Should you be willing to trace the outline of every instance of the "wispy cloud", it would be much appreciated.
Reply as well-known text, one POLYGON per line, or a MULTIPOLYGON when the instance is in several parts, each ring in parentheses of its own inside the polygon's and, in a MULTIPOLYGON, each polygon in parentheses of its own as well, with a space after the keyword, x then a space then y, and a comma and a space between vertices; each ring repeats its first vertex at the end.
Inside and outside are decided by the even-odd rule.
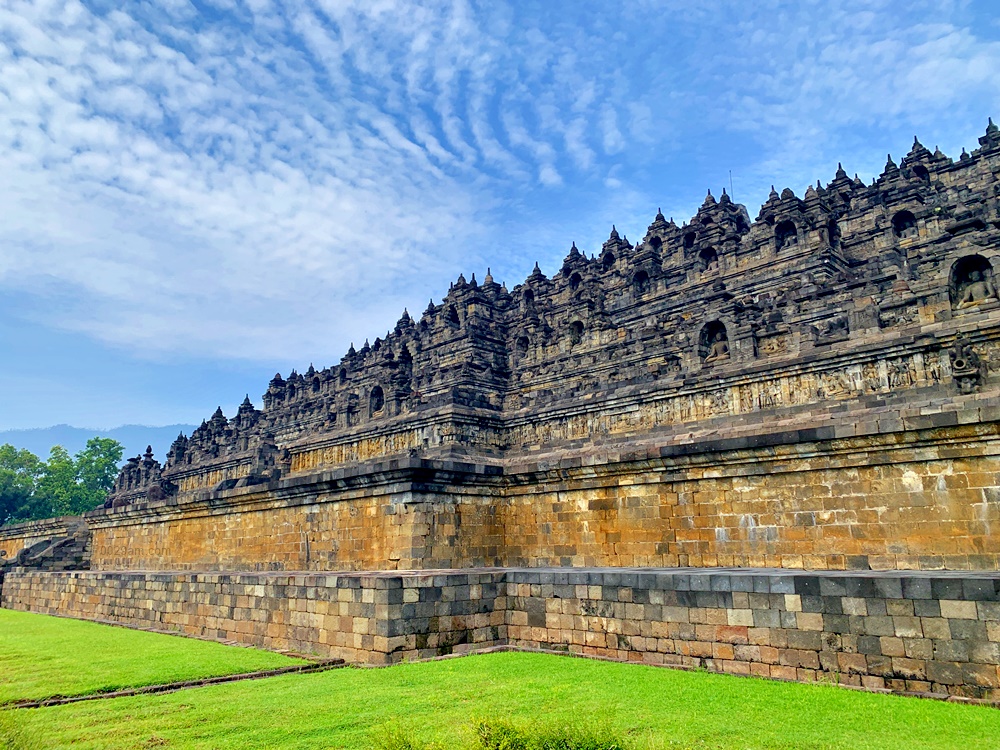
POLYGON ((612 224, 640 236, 658 205, 684 219, 733 166, 750 197, 774 181, 799 187, 828 173, 837 159, 868 164, 888 147, 883 136, 919 126, 954 149, 990 108, 999 109, 997 28, 974 22, 967 4, 848 2, 832 8, 811 3, 726 3, 710 12, 679 2, 639 2, 619 12, 598 3, 581 6, 575 18, 549 6, 485 4, 456 0, 321 0, 135 4, 8 1, 0 10, 0 197, 6 217, 0 228, 0 288, 25 294, 24 316, 138 352, 255 359, 336 358, 350 339, 380 334, 402 309, 443 291, 446 277, 492 264, 515 284, 536 257, 558 259, 573 238, 594 250, 612 224))

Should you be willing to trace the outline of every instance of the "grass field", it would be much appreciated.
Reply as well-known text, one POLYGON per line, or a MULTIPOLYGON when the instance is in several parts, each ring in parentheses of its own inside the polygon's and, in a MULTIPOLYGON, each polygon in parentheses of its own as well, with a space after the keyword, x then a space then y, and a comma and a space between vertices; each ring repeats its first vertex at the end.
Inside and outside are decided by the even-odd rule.
MULTIPOLYGON (((844 749, 991 748, 1000 745, 1000 710, 849 691, 835 687, 794 684, 527 653, 498 653, 372 670, 346 669, 205 687, 161 695, 121 698, 33 710, 17 709, 0 712, 0 723, 17 722, 23 742, 14 748, 295 748, 372 748, 391 733, 412 739, 414 748, 434 747, 455 750, 474 747, 475 721, 492 717, 542 728, 576 724, 600 727, 626 740, 627 747, 744 750, 748 748, 844 749)), ((80 662, 88 662, 87 654, 77 651, 80 662)))
POLYGON ((304 662, 266 651, 227 646, 215 643, 107 626, 88 622, 0 609, 0 705, 18 700, 81 695, 118 689, 278 668, 304 662))

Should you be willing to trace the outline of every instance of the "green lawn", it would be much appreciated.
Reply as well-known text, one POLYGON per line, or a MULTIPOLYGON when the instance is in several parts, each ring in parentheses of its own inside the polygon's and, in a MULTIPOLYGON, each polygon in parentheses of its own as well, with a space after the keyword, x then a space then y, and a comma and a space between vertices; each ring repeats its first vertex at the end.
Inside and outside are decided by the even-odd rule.
POLYGON ((269 652, 49 616, 0 609, 0 704, 26 699, 41 699, 57 695, 73 696, 124 688, 278 668, 305 662, 269 652))
POLYGON ((22 709, 0 712, 0 719, 17 719, 30 747, 117 748, 372 748, 392 730, 414 738, 416 748, 432 741, 449 750, 474 747, 474 720, 490 716, 544 728, 570 723, 603 725, 637 748, 702 748, 744 750, 751 748, 836 748, 873 750, 996 747, 1000 741, 1000 710, 851 691, 834 687, 793 684, 526 653, 498 653, 374 670, 346 669, 213 686, 160 695, 112 699, 34 710, 22 709))

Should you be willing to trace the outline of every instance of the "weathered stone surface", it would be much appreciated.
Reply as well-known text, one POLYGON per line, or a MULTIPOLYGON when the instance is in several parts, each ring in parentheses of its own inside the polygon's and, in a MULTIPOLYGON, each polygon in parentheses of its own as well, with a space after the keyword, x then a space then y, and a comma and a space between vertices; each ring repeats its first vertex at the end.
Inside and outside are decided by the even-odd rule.
MULTIPOLYGON (((189 436, 180 435, 161 465, 149 451, 126 464, 104 509, 85 515, 87 573, 6 573, 4 605, 147 624, 276 648, 308 648, 375 664, 498 645, 559 648, 579 653, 797 680, 833 679, 859 686, 998 698, 1000 529, 1000 306, 993 270, 1000 259, 1000 130, 991 125, 977 149, 956 162, 917 143, 869 187, 843 173, 799 197, 773 191, 755 219, 727 196, 708 196, 695 217, 681 227, 659 214, 635 246, 614 230, 595 258, 573 248, 552 279, 537 269, 516 288, 459 277, 443 301, 344 357, 338 366, 272 378, 259 411, 247 398, 231 420, 219 410, 189 436)), ((0 547, 9 560, 38 543, 67 536, 68 520, 0 528, 0 547)))
POLYGON ((998 549, 989 525, 1000 519, 994 426, 1000 417, 1000 302, 992 275, 1000 245, 1000 141, 992 127, 974 152, 957 162, 917 144, 869 187, 839 171, 831 182, 798 198, 789 190, 773 192, 754 220, 726 195, 707 198, 691 222, 680 226, 658 214, 641 241, 634 245, 615 231, 592 259, 573 248, 552 279, 537 270, 510 292, 488 274, 482 284, 459 277, 440 306, 432 303, 418 321, 405 314, 387 335, 348 353, 338 366, 273 378, 258 411, 247 398, 231 420, 219 410, 189 437, 179 436, 162 466, 148 453, 127 464, 108 502, 109 508, 204 501, 235 506, 262 496, 273 502, 293 486, 321 499, 326 472, 411 457, 494 466, 505 478, 490 502, 510 509, 512 529, 546 528, 587 512, 600 530, 587 539, 553 539, 542 551, 522 544, 508 553, 513 565, 535 559, 560 564, 761 564, 802 567, 996 568, 998 549), (715 512, 685 517, 692 506, 715 512), (539 518, 539 502, 552 510, 539 518))
MULTIPOLYGON (((978 600, 933 600, 963 616, 948 621, 966 626, 934 639, 859 636, 857 641, 827 628, 827 620, 842 617, 844 607, 871 611, 904 610, 914 601, 875 593, 863 598, 817 598, 818 613, 783 611, 798 595, 765 593, 783 587, 770 569, 720 569, 711 577, 733 589, 741 579, 762 590, 761 597, 695 589, 696 569, 582 569, 570 574, 564 569, 496 569, 342 573, 281 573, 17 572, 8 574, 2 588, 3 606, 98 619, 222 639, 275 649, 289 649, 343 658, 358 663, 383 664, 501 646, 551 649, 645 663, 699 667, 721 672, 803 680, 841 681, 871 687, 916 690, 1000 700, 1000 644, 988 637, 996 612, 976 605, 1000 603, 1000 573, 930 573, 931 581, 974 586, 978 600), (792 616, 785 623, 770 618, 781 612, 792 616), (961 604, 969 604, 977 615, 970 619, 961 604), (686 604, 662 605, 652 602, 669 600, 686 604)), ((797 588, 808 576, 876 593, 879 583, 906 580, 913 572, 829 572, 786 574, 797 588)), ((882 631, 885 616, 858 614, 858 631, 882 631)))

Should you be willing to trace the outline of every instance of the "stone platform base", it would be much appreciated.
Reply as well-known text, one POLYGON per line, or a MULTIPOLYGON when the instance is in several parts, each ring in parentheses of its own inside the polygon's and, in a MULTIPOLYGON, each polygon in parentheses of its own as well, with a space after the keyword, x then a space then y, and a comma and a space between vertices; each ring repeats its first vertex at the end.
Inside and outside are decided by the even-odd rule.
POLYGON ((376 665, 503 646, 550 649, 662 665, 701 667, 720 672, 810 681, 824 679, 853 685, 1000 700, 1000 573, 792 571, 785 569, 733 569, 486 568, 468 570, 350 573, 9 572, 2 581, 2 607, 120 623, 376 665))

